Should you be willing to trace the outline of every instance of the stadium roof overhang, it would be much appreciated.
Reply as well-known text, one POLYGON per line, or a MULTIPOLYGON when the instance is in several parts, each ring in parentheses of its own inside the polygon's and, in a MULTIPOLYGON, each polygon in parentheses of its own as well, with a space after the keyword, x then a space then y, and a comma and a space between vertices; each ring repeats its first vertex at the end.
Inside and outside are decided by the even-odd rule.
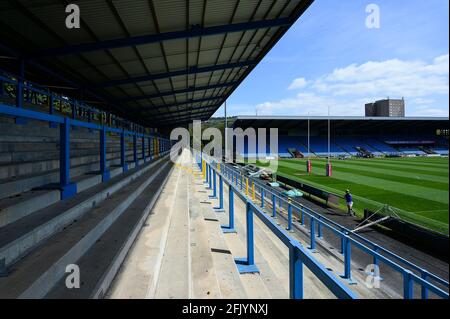
POLYGON ((81 29, 68 29, 65 25, 65 7, 72 1, 60 0, 9 0, 0 2, 0 51, 3 56, 0 62, 3 67, 17 71, 18 67, 12 58, 26 63, 26 76, 29 80, 64 88, 77 96, 97 102, 98 106, 148 126, 172 126, 196 119, 208 119, 232 93, 289 28, 311 4, 314 0, 250 0, 246 1, 218 0, 214 1, 196 0, 84 0, 76 1, 81 10, 81 29))
POLYGON ((449 127, 449 117, 360 117, 356 116, 352 117, 336 116, 327 117, 321 116, 312 116, 308 117, 304 116, 238 116, 232 126, 244 129, 251 127, 255 128, 282 128, 283 130, 298 129, 303 129, 307 127, 309 118, 310 124, 315 130, 327 130, 328 118, 332 124, 332 130, 346 129, 357 130, 379 128, 394 128, 400 131, 404 129, 439 128, 444 129, 449 127))

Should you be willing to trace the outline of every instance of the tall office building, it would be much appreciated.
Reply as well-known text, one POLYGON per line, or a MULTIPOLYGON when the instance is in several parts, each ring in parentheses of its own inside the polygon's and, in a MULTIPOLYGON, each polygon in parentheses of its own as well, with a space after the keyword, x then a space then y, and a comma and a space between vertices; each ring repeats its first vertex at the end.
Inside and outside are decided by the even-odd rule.
POLYGON ((365 116, 368 117, 405 117, 405 103, 404 99, 387 99, 381 100, 371 103, 365 104, 365 116))

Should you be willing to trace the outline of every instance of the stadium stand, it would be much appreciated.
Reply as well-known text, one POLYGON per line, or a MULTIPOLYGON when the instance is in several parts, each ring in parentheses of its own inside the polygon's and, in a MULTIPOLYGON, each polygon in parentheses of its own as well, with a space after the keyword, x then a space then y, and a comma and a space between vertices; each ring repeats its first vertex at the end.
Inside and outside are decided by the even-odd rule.
MULTIPOLYGON (((338 156, 347 155, 358 156, 362 154, 366 156, 395 156, 418 155, 448 155, 448 138, 436 135, 436 131, 447 126, 443 118, 394 118, 386 119, 350 117, 334 117, 331 122, 332 132, 330 142, 330 150, 331 156, 338 156), (409 131, 413 134, 404 134, 409 131)), ((308 141, 306 128, 308 117, 265 117, 239 116, 233 125, 245 129, 250 124, 254 127, 266 127, 267 123, 280 128, 278 147, 279 156, 289 158, 293 157, 289 149, 296 149, 305 156, 308 156, 307 147, 308 141)), ((310 150, 312 156, 326 157, 328 153, 327 128, 327 117, 317 117, 310 119, 311 125, 315 129, 310 138, 310 150)), ((243 156, 248 156, 245 151, 243 156)))
POLYGON ((342 137, 340 136, 338 137, 333 137, 333 143, 335 143, 346 152, 351 155, 356 156, 358 152, 357 147, 362 147, 365 145, 356 137, 350 136, 346 137, 342 137))
MULTIPOLYGON (((363 149, 366 154, 372 154, 376 156, 399 154, 409 155, 423 155, 436 153, 439 154, 448 154, 448 150, 444 147, 434 147, 436 143, 437 139, 424 136, 415 138, 409 137, 407 138, 400 135, 396 136, 384 137, 386 136, 360 138, 353 136, 344 137, 344 136, 333 137, 330 143, 330 152, 331 156, 349 155, 356 156, 360 153, 357 149, 363 149), (426 139, 430 141, 434 143, 420 143, 426 139), (394 142, 396 141, 403 141, 404 143, 394 142)), ((308 156, 307 147, 307 136, 279 136, 278 152, 278 156, 282 158, 293 158, 295 149, 304 156, 308 156)), ((328 155, 328 144, 326 136, 310 136, 310 150, 312 156, 324 157, 328 155)), ((248 153, 248 140, 245 138, 244 147, 244 157, 256 157, 257 155, 264 156, 270 152, 268 145, 266 153, 262 152, 248 153)))
POLYGON ((278 148, 279 156, 282 157, 289 158, 294 156, 289 151, 289 149, 295 149, 301 152, 306 155, 307 155, 307 149, 304 145, 303 142, 304 142, 301 138, 293 136, 279 136, 278 144, 278 148))
POLYGON ((379 155, 383 154, 398 153, 398 150, 388 145, 378 138, 362 138, 363 142, 370 148, 368 149, 374 152, 372 153, 379 155))

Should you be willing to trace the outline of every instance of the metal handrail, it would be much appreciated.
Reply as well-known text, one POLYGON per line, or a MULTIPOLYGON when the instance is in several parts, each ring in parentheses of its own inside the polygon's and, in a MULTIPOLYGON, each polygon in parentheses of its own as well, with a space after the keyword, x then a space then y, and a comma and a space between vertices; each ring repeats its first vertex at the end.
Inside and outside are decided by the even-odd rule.
POLYGON ((125 136, 133 136, 133 155, 135 167, 139 167, 139 162, 137 149, 138 145, 137 139, 142 138, 142 156, 145 163, 147 158, 151 159, 166 155, 169 152, 172 142, 168 139, 152 135, 108 126, 103 124, 99 124, 72 119, 62 116, 34 111, 22 108, 13 107, 0 103, 0 114, 14 117, 43 121, 59 125, 60 146, 59 169, 59 183, 58 187, 61 191, 61 199, 65 199, 71 197, 77 193, 77 184, 71 182, 70 171, 70 127, 82 127, 99 131, 100 147, 99 151, 100 155, 100 172, 103 182, 109 180, 110 174, 106 164, 106 143, 107 139, 106 132, 111 132, 119 134, 121 147, 120 156, 123 172, 128 171, 128 165, 126 159, 126 149, 125 136), (148 140, 148 158, 146 152, 145 140, 148 140))
MULTIPOLYGON (((356 299, 357 295, 353 292, 342 282, 333 275, 321 264, 316 260, 308 250, 279 226, 262 211, 254 202, 247 198, 238 185, 234 185, 233 181, 222 170, 218 171, 214 166, 203 159, 204 155, 195 154, 202 157, 198 165, 202 171, 206 170, 205 178, 207 183, 213 190, 213 194, 216 194, 216 186, 214 182, 216 174, 219 176, 220 204, 219 208, 223 208, 223 188, 222 183, 228 184, 230 196, 230 208, 229 206, 230 219, 234 220, 233 195, 235 193, 246 203, 247 211, 247 257, 236 259, 240 272, 253 272, 258 271, 254 261, 253 224, 253 215, 255 215, 289 248, 290 276, 290 298, 303 298, 303 264, 324 284, 325 284, 336 297, 344 299, 356 299), (206 168, 203 167, 205 162, 206 168)), ((227 228, 233 227, 235 225, 231 225, 227 228)))
MULTIPOLYGON (((318 218, 324 221, 322 224, 332 230, 331 226, 325 224, 326 222, 342 230, 341 233, 346 233, 350 236, 358 239, 371 246, 378 251, 381 251, 386 254, 402 263, 410 267, 414 270, 420 272, 422 275, 434 280, 440 284, 449 287, 449 282, 445 281, 444 279, 437 276, 407 260, 400 256, 377 244, 372 242, 366 238, 358 234, 330 219, 316 212, 308 207, 302 205, 303 209, 309 210, 309 213, 314 214, 318 218)), ((269 187, 254 179, 251 180, 255 182, 270 192, 273 192, 269 187)), ((275 194, 279 198, 284 201, 286 201, 286 198, 275 194)), ((301 209, 293 203, 292 206, 299 210, 301 209)))
MULTIPOLYGON (((106 112, 85 104, 84 102, 73 98, 69 98, 67 99, 59 95, 54 93, 45 87, 27 80, 28 81, 22 81, 22 93, 25 89, 29 91, 38 93, 47 97, 50 102, 49 109, 49 113, 52 114, 53 112, 53 107, 52 103, 56 100, 62 102, 67 103, 71 105, 76 109, 78 109, 82 112, 98 114, 108 114, 106 112)), ((3 86, 2 82, 8 83, 17 87, 19 84, 19 80, 18 77, 11 74, 0 69, 0 85, 3 86)), ((141 131, 145 131, 145 128, 132 122, 116 116, 111 114, 117 122, 124 124, 124 126, 132 130, 141 131)), ((24 105, 17 105, 18 107, 22 107, 24 105)), ((72 114, 73 118, 75 117, 75 114, 72 114)), ((17 88, 16 89, 16 96, 17 94, 17 88)))
MULTIPOLYGON (((290 229, 292 221, 292 208, 301 211, 302 225, 304 216, 305 215, 310 218, 311 230, 310 236, 311 244, 310 248, 315 249, 315 226, 316 222, 320 237, 322 226, 332 231, 341 238, 342 247, 340 251, 344 254, 345 272, 343 278, 351 280, 351 273, 350 269, 351 263, 351 254, 350 256, 351 245, 367 253, 373 257, 376 264, 381 261, 402 274, 404 279, 404 298, 413 298, 412 282, 415 282, 422 287, 421 297, 425 299, 428 298, 428 292, 430 291, 443 298, 448 298, 448 293, 429 281, 432 280, 448 288, 449 283, 443 279, 439 277, 384 248, 355 233, 307 207, 301 204, 299 207, 284 197, 277 194, 265 185, 260 184, 260 197, 262 205, 265 200, 262 190, 264 188, 272 198, 273 210, 276 214, 276 200, 286 204, 288 208, 288 229, 290 229), (405 264, 415 270, 420 272, 420 276, 398 264, 398 262, 405 264), (381 255, 381 251, 389 256, 381 255), (387 257, 393 257, 394 261, 387 257)), ((235 183, 237 188, 243 188, 243 178, 239 171, 221 163, 221 172, 224 171, 231 175, 231 183, 235 183), (239 179, 236 177, 239 173, 239 179)), ((244 177, 248 180, 250 178, 244 177)), ((242 195, 249 200, 246 196, 242 195)))

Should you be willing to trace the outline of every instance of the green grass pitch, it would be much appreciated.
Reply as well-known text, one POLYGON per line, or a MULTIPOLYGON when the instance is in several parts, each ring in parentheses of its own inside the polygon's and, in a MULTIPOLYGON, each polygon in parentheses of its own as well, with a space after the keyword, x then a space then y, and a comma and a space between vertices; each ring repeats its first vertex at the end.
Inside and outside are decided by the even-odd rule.
POLYGON ((361 216, 365 207, 375 211, 386 203, 395 208, 399 215, 404 219, 447 235, 449 231, 449 163, 448 158, 436 157, 417 157, 415 158, 385 158, 363 159, 355 158, 343 160, 332 159, 333 177, 325 177, 325 159, 312 159, 312 174, 306 174, 306 159, 282 159, 278 161, 278 175, 283 175, 296 180, 301 181, 331 192, 342 195, 347 188, 351 190, 354 198, 354 209, 361 216))

